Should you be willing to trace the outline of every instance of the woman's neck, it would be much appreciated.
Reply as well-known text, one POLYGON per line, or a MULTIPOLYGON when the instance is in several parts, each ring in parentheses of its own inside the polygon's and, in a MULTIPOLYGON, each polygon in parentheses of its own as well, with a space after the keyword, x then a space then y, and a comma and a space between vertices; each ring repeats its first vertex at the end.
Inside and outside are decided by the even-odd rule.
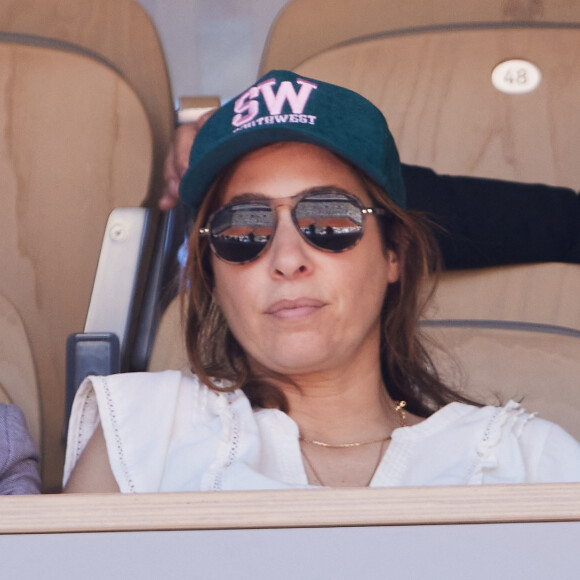
POLYGON ((394 429, 400 425, 400 419, 395 409, 395 405, 388 395, 379 373, 367 372, 351 376, 343 374, 329 374, 294 378, 295 385, 280 385, 289 402, 290 416, 296 421, 303 437, 335 443, 370 440, 387 436, 394 429))
POLYGON ((300 449, 303 457, 306 476, 310 484, 334 487, 360 487, 369 485, 390 442, 392 432, 397 428, 406 424, 404 411, 397 411, 395 403, 389 397, 380 376, 358 376, 355 382, 344 376, 338 376, 314 383, 301 382, 296 389, 284 389, 290 405, 290 415, 298 425, 300 449))

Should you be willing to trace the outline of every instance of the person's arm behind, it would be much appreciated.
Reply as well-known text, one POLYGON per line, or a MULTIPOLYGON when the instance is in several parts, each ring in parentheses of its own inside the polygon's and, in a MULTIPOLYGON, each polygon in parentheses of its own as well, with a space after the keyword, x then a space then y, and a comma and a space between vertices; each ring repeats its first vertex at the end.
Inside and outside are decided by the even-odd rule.
POLYGON ((164 211, 169 211, 178 203, 179 197, 179 186, 182 178, 188 167, 190 150, 194 141, 195 137, 205 122, 211 115, 213 111, 203 114, 196 122, 183 123, 175 129, 171 143, 164 162, 164 176, 165 186, 159 201, 159 208, 164 211))
POLYGON ((443 229, 436 232, 441 249, 446 269, 474 268, 523 263, 544 262, 557 262, 580 263, 580 197, 572 190, 567 188, 480 178, 440 175, 427 168, 403 165, 403 175, 407 191, 409 209, 423 211, 443 229))

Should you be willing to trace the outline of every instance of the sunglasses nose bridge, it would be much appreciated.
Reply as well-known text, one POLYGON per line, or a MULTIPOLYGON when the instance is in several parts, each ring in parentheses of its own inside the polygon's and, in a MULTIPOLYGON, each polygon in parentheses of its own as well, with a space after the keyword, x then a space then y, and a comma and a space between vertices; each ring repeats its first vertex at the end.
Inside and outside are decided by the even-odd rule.
POLYGON ((281 228, 285 232, 294 232, 298 235, 296 221, 294 215, 294 205, 290 203, 286 202, 284 203, 278 203, 272 208, 273 218, 273 224, 272 237, 273 239, 279 237, 278 232, 281 228))
POLYGON ((301 233, 292 214, 292 208, 285 205, 279 207, 274 231, 270 241, 267 256, 268 263, 273 276, 287 278, 306 273, 310 271, 312 259, 310 245, 301 233))
POLYGON ((302 196, 290 196, 288 197, 276 198, 272 198, 269 203, 271 209, 274 213, 278 212, 280 208, 288 207, 291 212, 300 200, 302 196))
POLYGON ((272 199, 269 203, 273 218, 273 226, 272 237, 275 233, 280 220, 281 216, 287 216, 296 228, 295 209, 297 204, 300 199, 296 196, 289 197, 272 199))

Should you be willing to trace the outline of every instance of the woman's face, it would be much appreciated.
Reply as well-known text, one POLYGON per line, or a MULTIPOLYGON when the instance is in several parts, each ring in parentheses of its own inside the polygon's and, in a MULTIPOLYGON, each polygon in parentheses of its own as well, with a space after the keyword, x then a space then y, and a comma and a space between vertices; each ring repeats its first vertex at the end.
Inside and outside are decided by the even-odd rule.
MULTIPOLYGON (((306 243, 295 228, 288 206, 278 208, 278 225, 270 246, 257 260, 243 265, 231 264, 212 256, 215 284, 214 295, 235 337, 249 356, 267 369, 293 377, 314 373, 342 372, 351 364, 376 364, 379 356, 380 336, 380 313, 388 284, 397 280, 399 275, 398 261, 394 253, 383 250, 376 217, 366 216, 362 240, 352 249, 339 253, 324 252, 306 243)), ((237 164, 223 191, 223 205, 245 194, 258 194, 267 198, 289 197, 314 187, 325 186, 339 187, 358 197, 366 207, 372 202, 354 172, 334 155, 319 147, 301 143, 279 143, 248 154, 237 164)))

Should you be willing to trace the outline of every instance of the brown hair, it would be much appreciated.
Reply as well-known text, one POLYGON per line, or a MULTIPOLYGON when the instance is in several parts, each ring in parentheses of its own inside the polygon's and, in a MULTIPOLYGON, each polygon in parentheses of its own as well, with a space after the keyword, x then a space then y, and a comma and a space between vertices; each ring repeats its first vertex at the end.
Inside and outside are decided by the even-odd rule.
MULTIPOLYGON (((440 268, 440 254, 428 220, 417 212, 403 210, 394 204, 383 190, 357 168, 349 164, 365 188, 375 205, 387 209, 386 215, 378 217, 384 248, 396 252, 401 266, 399 281, 391 284, 381 312, 381 368, 384 384, 393 400, 406 400, 408 411, 424 418, 451 401, 474 403, 446 385, 441 381, 421 338, 419 320, 434 291, 440 268)), ((222 381, 227 381, 230 391, 241 387, 254 407, 276 407, 288 413, 288 403, 283 393, 268 381, 268 376, 275 378, 265 370, 261 372, 251 368, 244 351, 231 332, 222 313, 212 298, 214 280, 211 265, 211 250, 206 239, 199 235, 199 227, 206 224, 208 216, 219 207, 222 191, 233 170, 233 165, 225 169, 208 192, 198 214, 195 227, 190 238, 188 260, 185 268, 181 292, 186 345, 192 371, 211 388, 223 390, 222 381)), ((276 379, 285 379, 276 375, 276 379)))

